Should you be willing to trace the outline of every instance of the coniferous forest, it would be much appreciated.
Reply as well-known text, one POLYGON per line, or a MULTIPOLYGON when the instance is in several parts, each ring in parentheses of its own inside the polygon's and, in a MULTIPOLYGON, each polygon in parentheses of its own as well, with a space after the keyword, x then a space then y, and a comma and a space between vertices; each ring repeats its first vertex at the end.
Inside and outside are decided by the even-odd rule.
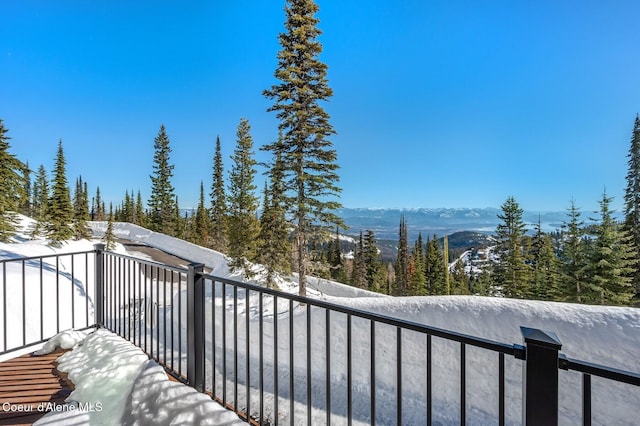
POLYGON ((373 230, 347 230, 337 213, 340 185, 338 154, 330 140, 335 131, 323 106, 333 94, 326 77, 327 65, 318 58, 323 49, 318 39, 318 6, 311 0, 288 0, 285 9, 285 29, 278 38, 280 44, 274 76, 278 82, 262 92, 278 121, 277 140, 255 147, 249 119, 239 117, 230 170, 224 168, 220 136, 208 150, 211 156, 211 174, 201 177, 197 209, 180 209, 179 196, 172 185, 173 170, 170 131, 162 125, 148 143, 153 144, 154 156, 149 160, 150 180, 135 188, 124 188, 122 201, 104 200, 100 192, 100 182, 91 182, 96 190, 89 194, 89 184, 79 175, 72 186, 67 179, 63 139, 58 141, 53 167, 33 166, 11 154, 10 132, 0 118, 0 240, 7 241, 14 233, 17 212, 35 218, 31 236, 44 236, 56 247, 69 239, 82 239, 90 236, 88 221, 107 221, 106 241, 108 248, 114 245, 113 222, 129 222, 225 253, 233 259, 230 266, 246 272, 249 261, 266 266, 268 286, 275 286, 275 274, 299 273, 300 291, 304 296, 308 274, 395 296, 474 295, 609 305, 640 306, 640 117, 635 118, 628 152, 623 221, 618 221, 611 207, 613 199, 603 190, 595 218, 585 214, 573 199, 568 204, 562 230, 548 233, 540 225, 529 227, 522 220, 523 210, 511 194, 500 207, 499 224, 494 232, 494 245, 486 251, 484 261, 473 267, 460 256, 450 256, 445 235, 421 235, 409 242, 406 219, 400 216, 396 259, 382 260, 373 230), (256 148, 271 154, 264 187, 259 189, 254 181, 257 173, 256 148), (349 232, 356 242, 345 249, 344 232, 349 232), (144 200, 141 193, 150 187, 150 196, 144 200))

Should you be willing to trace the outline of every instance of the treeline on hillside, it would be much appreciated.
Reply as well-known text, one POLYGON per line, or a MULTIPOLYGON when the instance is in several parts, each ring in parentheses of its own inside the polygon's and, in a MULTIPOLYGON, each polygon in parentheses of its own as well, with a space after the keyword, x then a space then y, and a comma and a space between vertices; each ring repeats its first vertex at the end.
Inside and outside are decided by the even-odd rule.
MULTIPOLYGON (((205 206, 204 183, 200 183, 200 202, 195 215, 182 217, 171 180, 173 167, 169 161, 169 139, 163 125, 154 141, 155 150, 152 177, 152 191, 145 211, 140 195, 132 202, 133 192, 125 194, 125 202, 114 212, 111 203, 108 216, 107 243, 113 244, 112 223, 114 218, 133 221, 157 231, 187 239, 227 253, 233 258, 232 267, 243 268, 248 261, 258 261, 267 267, 269 285, 273 284, 275 271, 287 272, 294 267, 297 271, 301 296, 306 294, 306 275, 314 269, 308 248, 312 240, 342 222, 334 211, 341 206, 335 199, 340 193, 337 154, 329 137, 336 133, 322 104, 334 95, 326 77, 327 65, 318 59, 323 47, 317 39, 321 32, 317 27, 319 6, 312 0, 286 0, 284 31, 277 36, 280 44, 274 76, 278 81, 261 94, 273 103, 267 110, 275 113, 278 120, 278 139, 260 148, 272 154, 272 160, 268 166, 269 182, 264 188, 262 216, 256 215, 259 202, 253 178, 256 173, 252 139, 248 120, 242 119, 237 131, 237 144, 227 187, 225 187, 218 139, 214 161, 210 209, 205 206)), ((66 183, 62 181, 64 161, 57 161, 52 190, 41 185, 33 189, 49 195, 37 222, 47 224, 46 234, 52 244, 58 244, 71 235, 84 232, 82 223, 70 225, 73 221, 86 221, 88 216, 88 195, 85 186, 77 190, 78 210, 82 205, 82 213, 74 213, 66 183)), ((5 192, 0 200, 0 239, 11 236, 15 219, 10 215, 21 207, 32 213, 37 209, 26 187, 30 182, 28 167, 9 154, 6 132, 2 127, 0 153, 7 156, 0 165, 5 192)), ((90 216, 97 220, 107 217, 106 208, 96 189, 90 216)))
MULTIPOLYGON (((397 258, 386 264, 381 260, 373 231, 361 232, 353 250, 347 254, 343 248, 338 227, 335 234, 318 233, 308 241, 309 273, 369 290, 399 296, 468 294, 613 305, 637 305, 640 292, 640 267, 638 260, 640 231, 640 120, 636 117, 629 155, 624 220, 620 223, 614 219, 610 206, 612 199, 604 193, 599 203, 598 218, 588 223, 581 219, 580 209, 571 201, 562 231, 546 234, 538 224, 528 231, 522 219, 522 211, 514 197, 509 197, 501 207, 500 222, 495 232, 496 243, 491 259, 475 270, 461 261, 450 262, 446 244, 441 244, 436 235, 423 239, 421 233, 413 244, 408 243, 406 219, 400 220, 397 258)), ((86 184, 80 176, 76 179, 73 198, 66 178, 64 150, 60 140, 51 180, 41 164, 32 180, 30 167, 9 154, 7 130, 0 119, 0 154, 2 158, 2 190, 0 235, 4 241, 12 235, 16 211, 35 218, 30 234, 45 236, 55 245, 70 238, 81 239, 89 236, 87 220, 108 220, 106 239, 109 246, 113 243, 112 221, 130 222, 226 253, 233 259, 231 265, 248 273, 247 262, 267 264, 269 285, 273 285, 275 273, 290 273, 296 262, 292 223, 284 206, 284 169, 278 156, 268 170, 269 179, 263 190, 261 212, 254 182, 256 162, 253 158, 253 145, 248 120, 242 119, 238 127, 232 167, 225 180, 219 137, 216 141, 212 167, 212 182, 207 203, 202 181, 198 207, 190 214, 181 215, 177 197, 171 184, 172 173, 169 140, 163 125, 155 138, 151 196, 145 209, 140 193, 126 191, 122 203, 107 210, 98 188, 90 201, 86 184)))
MULTIPOLYGON (((561 230, 549 233, 543 231, 539 222, 529 231, 522 219, 523 211, 513 197, 509 197, 501 207, 500 222, 495 231, 495 246, 484 250, 484 259, 476 263, 470 261, 471 250, 467 253, 468 257, 451 260, 447 254, 447 238, 442 245, 435 235, 424 243, 421 233, 411 247, 407 240, 405 219, 401 217, 397 257, 392 267, 386 268, 394 275, 392 280, 386 275, 386 293, 402 296, 427 295, 476 295, 613 305, 629 305, 638 303, 639 288, 634 281, 639 269, 637 249, 634 245, 628 221, 617 223, 609 206, 613 199, 604 193, 599 203, 598 217, 587 224, 581 218, 581 211, 572 200, 561 230)), ((355 255, 353 271, 359 270, 359 262, 367 263, 364 256, 355 255)), ((355 284, 362 278, 358 276, 350 283, 355 284)))

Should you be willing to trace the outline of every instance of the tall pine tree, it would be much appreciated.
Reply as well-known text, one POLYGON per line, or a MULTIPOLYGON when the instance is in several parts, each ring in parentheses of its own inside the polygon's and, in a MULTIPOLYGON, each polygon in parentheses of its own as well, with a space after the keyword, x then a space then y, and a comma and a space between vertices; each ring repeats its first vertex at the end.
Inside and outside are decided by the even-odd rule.
POLYGON ((201 180, 200 189, 200 197, 198 206, 196 211, 195 224, 195 234, 194 238, 197 245, 198 244, 207 247, 210 245, 210 238, 209 234, 211 226, 210 227, 209 212, 205 206, 204 191, 204 185, 201 180))
MULTIPOLYGON (((640 253, 640 116, 636 115, 628 156, 628 169, 626 177, 627 182, 624 199, 625 203, 625 212, 624 229, 630 237, 630 241, 635 251, 640 253)), ((640 305, 640 268, 636 265, 633 272, 632 282, 635 302, 640 305)))
POLYGON ((259 261, 265 266, 267 274, 266 279, 268 288, 275 288, 275 274, 279 272, 287 273, 291 271, 290 257, 291 253, 291 245, 289 239, 289 227, 287 221, 284 200, 283 175, 284 171, 279 156, 276 157, 268 173, 269 177, 269 185, 265 187, 263 211, 260 219, 259 252, 259 261))
POLYGON ((610 205, 612 198, 603 193, 602 198, 599 202, 600 208, 600 221, 595 227, 595 240, 589 254, 589 261, 586 269, 587 283, 586 302, 607 305, 625 305, 629 304, 633 295, 632 274, 637 263, 637 254, 631 241, 631 237, 619 225, 615 220, 610 205))
POLYGON ((586 245, 583 235, 584 221, 580 220, 581 213, 573 198, 567 211, 568 221, 565 221, 562 226, 564 235, 564 239, 560 255, 561 266, 560 289, 560 298, 568 301, 582 303, 585 289, 587 261, 586 245))
POLYGON ((369 290, 379 292, 381 291, 386 292, 385 283, 385 270, 381 261, 378 247, 376 242, 375 233, 371 230, 366 230, 364 237, 364 261, 366 272, 366 280, 369 290))
POLYGON ((403 214, 400 220, 399 230, 398 251, 395 266, 395 277, 394 290, 393 294, 397 296, 405 296, 409 295, 409 265, 410 261, 409 254, 408 243, 407 224, 403 214))
POLYGON ((177 230, 176 211, 177 208, 176 197, 171 181, 174 166, 170 162, 170 155, 171 151, 169 138, 166 133, 164 125, 161 125, 158 134, 154 140, 154 150, 153 173, 150 177, 152 182, 151 192, 151 196, 148 202, 150 213, 149 228, 154 231, 163 233, 169 235, 176 235, 177 230))
POLYGON ((275 143, 264 147, 276 155, 281 155, 284 170, 285 188, 288 195, 288 208, 295 222, 295 236, 299 277, 299 291, 301 295, 306 295, 306 277, 308 270, 308 244, 320 230, 343 224, 334 211, 341 205, 332 198, 338 195, 337 155, 329 138, 335 131, 329 121, 329 116, 319 102, 329 101, 333 93, 326 79, 327 65, 318 59, 323 47, 317 39, 321 32, 317 26, 319 20, 315 16, 319 9, 313 0, 287 0, 285 7, 285 32, 278 35, 282 49, 278 54, 278 64, 274 76, 281 82, 264 91, 265 96, 275 102, 268 110, 276 112, 282 137, 275 143))
POLYGON ((236 147, 232 156, 233 164, 230 174, 229 195, 228 240, 228 254, 232 259, 230 266, 235 269, 245 268, 245 274, 248 278, 247 261, 255 261, 257 254, 257 239, 259 232, 259 224, 257 216, 258 199, 255 193, 256 187, 254 182, 256 172, 252 138, 250 132, 250 126, 248 120, 243 118, 238 125, 236 147))
POLYGON ((40 165, 36 174, 34 182, 32 198, 33 218, 35 222, 31 231, 31 236, 34 237, 41 235, 45 227, 47 220, 49 193, 49 183, 46 170, 43 165, 40 165))
POLYGON ((85 185, 84 185, 81 177, 78 177, 76 181, 73 203, 73 221, 72 223, 73 227, 74 239, 78 240, 90 237, 91 233, 87 223, 89 217, 88 196, 85 192, 85 185))
POLYGON ((23 199, 24 189, 24 179, 23 172, 26 166, 9 152, 10 146, 9 142, 10 138, 7 134, 8 130, 4 126, 3 120, 0 118, 0 241, 6 241, 15 233, 16 219, 14 214, 18 212, 20 200, 23 199))
POLYGON ((497 244, 496 251, 499 257, 499 261, 496 266, 494 276, 495 284, 499 286, 506 297, 519 298, 525 298, 529 296, 528 284, 531 276, 531 268, 525 261, 523 241, 526 231, 525 225, 522 219, 523 210, 519 206, 514 197, 510 196, 501 207, 503 214, 497 216, 502 222, 497 226, 496 233, 497 244))
POLYGON ((66 175, 66 162, 63 151, 62 140, 60 140, 58 146, 57 154, 52 183, 52 193, 49 200, 47 232, 48 238, 51 244, 58 247, 64 240, 70 239, 73 235, 73 231, 71 227, 74 213, 70 195, 70 191, 66 175))
POLYGON ((210 211, 211 217, 211 247, 215 250, 222 252, 227 251, 227 235, 226 226, 228 211, 225 188, 223 158, 222 158, 220 138, 217 136, 216 141, 215 152, 213 162, 213 173, 212 190, 210 194, 211 198, 211 207, 210 211))
POLYGON ((446 280, 446 262, 438 240, 437 236, 434 234, 432 239, 428 239, 426 244, 425 263, 425 289, 424 293, 428 295, 447 295, 446 280))

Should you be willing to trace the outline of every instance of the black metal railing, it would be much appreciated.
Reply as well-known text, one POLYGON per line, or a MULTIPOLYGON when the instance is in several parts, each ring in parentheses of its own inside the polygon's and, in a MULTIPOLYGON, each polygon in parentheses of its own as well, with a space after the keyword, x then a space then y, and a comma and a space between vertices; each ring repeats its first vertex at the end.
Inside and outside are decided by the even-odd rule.
MULTIPOLYGON (((93 252, 1 260, 3 340, 2 354, 42 341, 67 328, 105 327, 141 348, 176 377, 236 412, 241 417, 259 424, 342 423, 393 424, 450 422, 464 424, 470 419, 494 423, 558 424, 561 372, 568 369, 582 375, 582 424, 589 425, 592 420, 592 376, 640 391, 640 375, 568 358, 560 353, 561 343, 553 333, 521 327, 524 345, 501 343, 387 316, 206 274, 202 263, 180 268, 105 251, 100 243, 93 252), (491 389, 477 388, 478 381, 494 383, 491 389)), ((598 387, 596 394, 608 391, 598 387)))
POLYGON ((84 329, 95 326, 94 314, 95 286, 93 274, 94 270, 95 252, 80 252, 29 257, 23 257, 6 252, 1 254, 0 266, 1 294, 1 307, 2 337, 0 341, 0 355, 26 348, 45 341, 66 329, 84 329))

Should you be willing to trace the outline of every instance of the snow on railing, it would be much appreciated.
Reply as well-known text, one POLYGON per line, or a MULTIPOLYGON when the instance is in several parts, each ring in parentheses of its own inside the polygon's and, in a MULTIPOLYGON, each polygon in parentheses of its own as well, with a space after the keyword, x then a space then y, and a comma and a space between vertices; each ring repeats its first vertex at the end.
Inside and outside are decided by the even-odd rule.
POLYGON ((591 424, 592 401, 602 404, 607 395, 592 396, 591 376, 618 386, 630 386, 633 392, 639 391, 640 375, 569 358, 560 353, 561 343, 555 334, 521 326, 524 345, 506 344, 262 287, 204 273, 203 265, 192 263, 185 269, 104 251, 103 245, 97 243, 95 251, 0 260, 2 322, 1 355, 43 341, 68 328, 105 327, 137 345, 179 379, 214 398, 243 418, 260 424, 307 423, 390 424, 448 422, 464 424, 467 418, 482 423, 558 424, 559 402, 563 397, 557 380, 563 369, 582 374, 582 424, 591 424))

